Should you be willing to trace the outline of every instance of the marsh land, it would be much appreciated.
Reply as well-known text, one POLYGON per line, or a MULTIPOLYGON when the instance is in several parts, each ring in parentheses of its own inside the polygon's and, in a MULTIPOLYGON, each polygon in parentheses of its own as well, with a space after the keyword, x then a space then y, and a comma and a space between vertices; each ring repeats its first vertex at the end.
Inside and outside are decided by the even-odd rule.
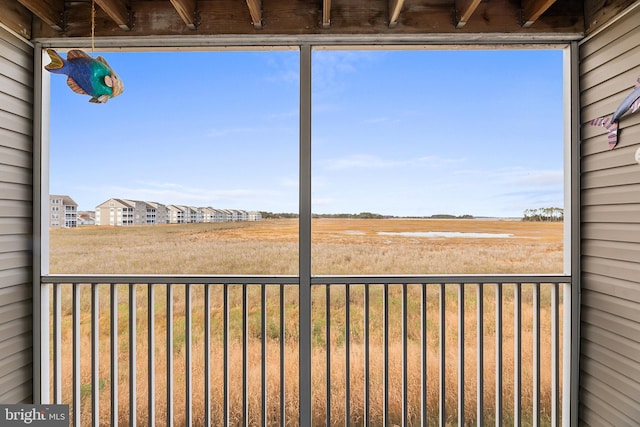
MULTIPOLYGON (((339 219, 313 219, 312 230, 312 265, 313 275, 563 273, 563 223, 524 222, 507 220, 339 219)), ((241 223, 193 224, 136 227, 84 227, 50 231, 50 272, 65 274, 153 274, 296 275, 298 271, 298 222, 294 218, 241 223)), ((369 291, 370 422, 382 426, 383 318, 384 285, 370 286, 366 292, 363 285, 332 285, 329 299, 324 285, 313 289, 312 323, 314 424, 324 425, 326 412, 327 355, 331 355, 331 408, 333 425, 345 425, 346 319, 349 311, 350 413, 352 425, 362 425, 364 406, 364 297, 369 291), (330 307, 331 332, 328 336, 326 307, 330 307)), ((167 286, 154 286, 155 303, 150 308, 147 285, 136 286, 136 355, 138 425, 147 425, 146 408, 148 361, 149 310, 153 310, 155 344, 154 358, 157 425, 166 425, 167 349, 172 349, 175 425, 184 425, 186 368, 186 285, 173 286, 173 342, 167 342, 167 286)), ((249 426, 260 422, 262 341, 261 290, 258 285, 228 286, 230 419, 234 423, 242 418, 242 372, 246 368, 249 426), (243 341, 248 347, 243 361, 243 341), (243 313, 243 291, 247 296, 243 313), (246 315, 246 331, 241 325, 246 315)), ((266 288, 267 393, 268 425, 280 425, 280 335, 284 336, 285 385, 285 413, 288 425, 297 425, 298 292, 295 285, 285 285, 282 300, 278 284, 266 288), (280 330, 279 304, 285 304, 284 331, 280 330)), ((205 383, 211 385, 212 420, 221 420, 224 414, 222 369, 224 304, 222 287, 212 285, 209 317, 211 329, 209 356, 214 367, 209 378, 204 378, 204 289, 195 285, 190 288, 193 412, 196 425, 202 422, 205 383)), ((443 317, 447 326, 444 340, 447 358, 446 387, 447 422, 455 424, 457 417, 458 309, 460 305, 458 286, 447 286, 445 314, 439 315, 439 286, 427 287, 427 375, 429 424, 437 425, 439 378, 440 321, 443 317)), ((90 352, 81 354, 82 424, 90 421, 91 387, 100 386, 100 418, 106 426, 109 422, 110 381, 109 286, 100 284, 100 384, 91 385, 90 352)), ((420 305, 422 286, 407 285, 408 417, 411 425, 419 425, 420 387, 421 320, 420 305)), ((400 424, 402 375, 401 285, 389 285, 389 413, 392 424, 400 424)), ((475 421, 477 345, 477 285, 470 284, 464 294, 465 421, 475 421)), ((495 287, 487 286, 483 296, 484 320, 483 336, 485 423, 491 423, 495 416, 495 287)), ((502 302, 503 408, 506 424, 513 408, 514 332, 514 285, 504 285, 502 302)), ((531 421, 532 402, 533 328, 532 285, 522 286, 522 393, 523 423, 531 421)), ((551 413, 551 286, 542 285, 539 317, 541 326, 541 415, 543 425, 549 425, 551 413)), ((128 425, 129 329, 127 284, 118 285, 118 358, 120 425, 128 425)), ((62 333, 63 402, 70 403, 72 394, 72 336, 71 285, 63 286, 62 333)), ((89 349, 91 344, 90 286, 81 286, 81 347, 89 349)))

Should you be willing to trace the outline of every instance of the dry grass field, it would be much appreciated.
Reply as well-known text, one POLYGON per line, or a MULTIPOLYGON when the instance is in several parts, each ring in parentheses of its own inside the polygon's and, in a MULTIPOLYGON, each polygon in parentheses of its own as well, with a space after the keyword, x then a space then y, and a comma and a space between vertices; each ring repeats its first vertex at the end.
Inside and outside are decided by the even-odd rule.
MULTIPOLYGON (((314 219, 312 225, 313 274, 454 274, 477 273, 562 273, 562 223, 541 223, 500 220, 314 219), (508 238, 497 238, 447 237, 423 237, 400 234, 428 232, 483 233, 487 235, 513 235, 508 238)), ((50 237, 51 254, 50 273, 157 274, 298 274, 298 220, 285 219, 249 222, 129 227, 88 227, 52 230, 50 237)))
MULTIPOLYGON (((386 274, 561 273, 563 265, 562 224, 491 220, 313 219, 313 274, 386 274), (418 233, 486 233, 481 235, 449 234, 424 237, 418 233)), ((92 227, 51 231, 51 273, 175 274, 297 274, 297 220, 266 220, 254 223, 196 224, 122 228, 92 227)), ((326 287, 313 288, 313 424, 324 425, 326 410, 326 343, 330 343, 332 389, 331 394, 332 425, 344 425, 345 396, 344 392, 346 313, 347 302, 345 286, 331 286, 331 339, 326 336, 326 287)), ((166 287, 155 286, 155 356, 157 425, 166 425, 166 347, 174 348, 175 425, 184 425, 185 401, 185 285, 174 286, 174 341, 166 343, 166 287)), ((352 425, 361 425, 363 417, 364 339, 364 286, 352 285, 349 290, 351 381, 350 412, 352 425)), ((261 358, 260 287, 249 285, 247 341, 248 412, 250 425, 258 425, 260 418, 260 364, 261 358)), ((298 326, 297 288, 289 285, 284 292, 285 316, 286 411, 287 425, 297 425, 298 326)), ((230 332, 230 420, 239 422, 242 415, 242 286, 229 287, 230 332)), ((279 287, 267 288, 267 357, 268 425, 279 425, 279 287)), ((382 313, 383 285, 370 287, 371 425, 382 425, 382 313)), ((420 285, 408 285, 408 322, 409 424, 419 426, 420 285)), ((201 425, 204 406, 204 299, 202 286, 193 285, 192 292, 193 415, 195 425, 201 425)), ((465 287, 464 305, 465 347, 465 413, 467 422, 475 421, 477 309, 476 285, 465 287)), ((400 286, 389 285, 390 326, 389 364, 391 424, 401 424, 401 372, 400 286)), ((457 375, 458 305, 457 286, 446 286, 447 421, 453 424, 457 421, 457 375)), ((439 337, 438 286, 429 286, 427 301, 428 412, 433 424, 437 426, 438 401, 439 337)), ((222 420, 222 346, 222 290, 214 285, 210 312, 212 373, 208 380, 212 387, 212 420, 222 420)), ((147 356, 148 313, 147 287, 137 286, 137 397, 138 425, 148 425, 146 410, 148 361, 147 356)), ((495 287, 489 286, 484 293, 485 423, 494 419, 495 375, 495 287)), ((513 405, 513 286, 504 286, 503 313, 504 422, 508 425, 513 405)), ((101 424, 109 426, 110 381, 108 287, 100 287, 100 355, 101 424)), ((531 286, 523 287, 522 398, 523 418, 530 421, 532 404, 532 329, 531 286)), ((128 425, 128 316, 127 285, 119 285, 119 385, 120 425, 128 425)), ((542 425, 549 425, 551 392, 550 357, 550 288, 543 285, 541 310, 542 344, 542 425)), ((71 403, 71 333, 70 286, 63 290, 63 401, 71 403)), ((90 423, 91 355, 83 351, 81 369, 83 425, 90 423)), ((81 348, 90 349, 90 293, 88 287, 82 291, 81 348)))

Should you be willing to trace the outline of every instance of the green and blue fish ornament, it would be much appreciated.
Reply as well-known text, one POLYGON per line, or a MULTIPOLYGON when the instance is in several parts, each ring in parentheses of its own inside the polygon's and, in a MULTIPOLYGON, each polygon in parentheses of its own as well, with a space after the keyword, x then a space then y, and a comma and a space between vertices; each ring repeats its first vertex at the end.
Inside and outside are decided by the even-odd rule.
POLYGON ((96 103, 106 103, 109 99, 119 95, 123 92, 124 88, 123 82, 120 78, 113 70, 104 58, 100 56, 93 58, 81 50, 70 50, 65 61, 54 49, 46 49, 52 61, 44 67, 52 73, 68 75, 67 84, 75 93, 84 94, 91 96, 89 102, 96 103))

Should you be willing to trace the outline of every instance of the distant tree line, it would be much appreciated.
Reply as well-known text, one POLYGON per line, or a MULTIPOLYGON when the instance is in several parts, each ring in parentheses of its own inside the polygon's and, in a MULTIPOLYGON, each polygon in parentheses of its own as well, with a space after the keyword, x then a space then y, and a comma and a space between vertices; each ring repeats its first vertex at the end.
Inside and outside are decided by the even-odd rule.
POLYGON ((525 221, 554 222, 562 222, 564 219, 564 212, 562 208, 554 207, 541 207, 543 208, 525 209, 522 220, 525 221))
POLYGON ((313 218, 336 218, 357 219, 380 219, 389 218, 391 217, 375 213, 367 212, 361 212, 359 213, 351 214, 347 213, 331 214, 312 214, 313 218))
MULTIPOLYGON (((466 214, 457 216, 448 214, 437 214, 429 216, 401 217, 368 212, 362 212, 358 213, 347 213, 325 214, 312 214, 312 218, 330 218, 353 219, 374 219, 397 218, 419 218, 442 219, 474 219, 473 215, 466 214)), ((277 213, 260 211, 262 219, 273 219, 296 218, 300 215, 296 213, 277 213)))
POLYGON ((294 218, 298 218, 299 215, 296 213, 277 213, 261 211, 260 212, 263 219, 273 219, 294 218))

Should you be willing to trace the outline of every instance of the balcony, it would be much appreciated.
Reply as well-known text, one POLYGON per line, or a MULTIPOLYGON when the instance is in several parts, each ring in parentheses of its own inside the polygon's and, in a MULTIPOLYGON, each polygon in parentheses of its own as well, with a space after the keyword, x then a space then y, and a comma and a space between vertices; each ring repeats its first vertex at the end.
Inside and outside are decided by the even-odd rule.
POLYGON ((570 306, 572 278, 566 275, 355 276, 313 277, 306 284, 297 276, 74 276, 52 275, 42 277, 43 316, 50 327, 41 329, 45 367, 42 387, 52 403, 69 404, 73 425, 281 425, 403 425, 558 425, 567 423, 570 352, 571 316, 562 308, 570 306))

